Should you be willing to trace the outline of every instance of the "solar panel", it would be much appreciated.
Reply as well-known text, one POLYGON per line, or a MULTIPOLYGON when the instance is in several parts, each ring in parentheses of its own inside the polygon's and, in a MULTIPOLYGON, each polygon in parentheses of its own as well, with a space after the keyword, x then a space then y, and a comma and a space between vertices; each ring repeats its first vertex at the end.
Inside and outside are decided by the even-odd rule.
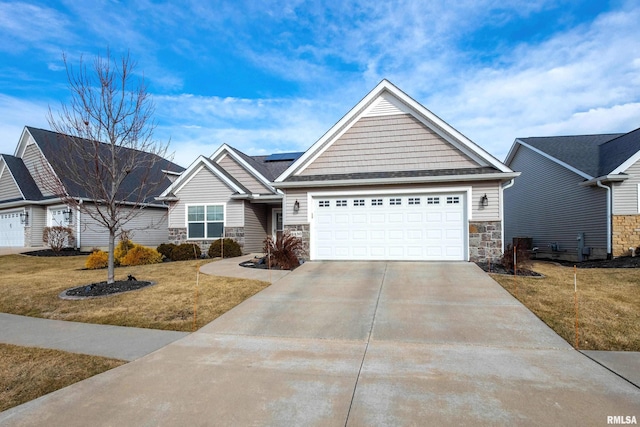
POLYGON ((266 157, 264 161, 266 162, 285 161, 294 161, 304 154, 303 152, 294 152, 290 153, 280 153, 272 154, 266 157))

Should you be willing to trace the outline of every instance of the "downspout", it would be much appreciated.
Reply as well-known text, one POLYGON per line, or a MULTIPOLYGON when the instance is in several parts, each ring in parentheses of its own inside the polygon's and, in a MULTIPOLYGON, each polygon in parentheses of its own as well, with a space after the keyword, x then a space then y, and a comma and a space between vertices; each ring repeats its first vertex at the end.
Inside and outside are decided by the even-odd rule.
POLYGON ((501 217, 501 229, 502 243, 501 252, 504 253, 505 246, 504 243, 504 235, 504 190, 509 188, 513 186, 515 181, 515 179, 511 179, 508 183, 501 187, 501 208, 502 212, 501 217))
POLYGON ((79 251, 81 247, 81 211, 80 207, 83 203, 82 199, 81 198, 77 207, 77 211, 76 220, 77 224, 76 233, 77 236, 76 241, 76 247, 79 251))
POLYGON ((611 230, 612 214, 611 209, 612 211, 611 204, 611 187, 603 185, 600 180, 597 180, 596 183, 598 187, 603 188, 607 190, 607 258, 610 259, 612 255, 612 247, 611 243, 612 237, 611 230))

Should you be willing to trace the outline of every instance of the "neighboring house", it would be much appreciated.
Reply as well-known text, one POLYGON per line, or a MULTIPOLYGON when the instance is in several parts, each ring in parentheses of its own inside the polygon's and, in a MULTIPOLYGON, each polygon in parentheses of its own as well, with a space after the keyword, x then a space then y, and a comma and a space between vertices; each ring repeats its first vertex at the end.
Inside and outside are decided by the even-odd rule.
MULTIPOLYGON (((79 210, 72 210, 54 195, 54 186, 50 180, 57 177, 67 193, 87 204, 91 204, 82 188, 78 188, 59 174, 61 158, 60 154, 67 150, 68 139, 59 133, 25 126, 14 155, 0 154, 0 246, 29 247, 43 246, 43 232, 45 227, 60 225, 70 227, 73 231, 76 248, 108 247, 108 232, 101 225, 79 210)), ((167 206, 153 199, 148 200, 143 212, 124 227, 136 243, 153 246, 167 241, 167 206)), ((185 169, 163 158, 159 160, 150 173, 154 176, 165 181, 163 189, 170 185, 171 181, 167 175, 180 173, 185 169)), ((135 187, 134 176, 133 172, 131 183, 135 187)))
POLYGON ((503 249, 503 191, 518 175, 389 82, 384 80, 303 154, 286 155, 272 164, 278 167, 266 171, 270 158, 251 157, 224 145, 209 158, 200 157, 160 197, 170 203, 169 226, 173 242, 192 241, 208 243, 222 234, 235 238, 243 244, 245 252, 259 251, 265 236, 285 229, 304 240, 311 260, 482 260, 499 257, 503 249))
POLYGON ((608 134, 573 136, 517 138, 504 162, 511 168, 522 173, 512 188, 505 192, 505 208, 507 212, 505 223, 505 235, 508 242, 515 237, 531 238, 533 246, 540 252, 555 258, 579 261, 586 259, 600 259, 630 254, 629 248, 640 246, 640 129, 624 134, 608 134))

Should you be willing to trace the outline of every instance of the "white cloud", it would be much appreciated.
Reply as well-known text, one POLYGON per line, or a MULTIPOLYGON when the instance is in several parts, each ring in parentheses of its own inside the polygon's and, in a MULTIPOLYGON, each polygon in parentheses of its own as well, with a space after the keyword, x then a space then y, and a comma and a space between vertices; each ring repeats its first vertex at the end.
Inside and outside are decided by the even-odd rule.
POLYGON ((48 111, 46 102, 22 100, 0 94, 0 153, 13 155, 25 125, 47 129, 49 128, 46 118, 47 111, 48 111))

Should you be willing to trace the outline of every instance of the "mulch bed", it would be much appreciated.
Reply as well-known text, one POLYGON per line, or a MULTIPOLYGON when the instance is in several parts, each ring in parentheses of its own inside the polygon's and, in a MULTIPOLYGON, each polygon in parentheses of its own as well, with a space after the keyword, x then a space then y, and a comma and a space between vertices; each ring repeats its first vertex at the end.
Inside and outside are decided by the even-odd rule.
POLYGON ((68 256, 76 256, 89 255, 91 252, 84 252, 71 248, 65 248, 58 252, 48 249, 33 251, 22 253, 25 255, 43 257, 68 256))
POLYGON ((576 265, 577 268, 640 268, 640 256, 632 257, 628 256, 626 257, 620 257, 609 260, 596 260, 579 262, 575 262, 552 260, 554 262, 566 266, 572 266, 576 265))
MULTIPOLYGON (((489 263, 485 262, 476 262, 476 264, 486 272, 497 274, 514 275, 513 270, 504 268, 501 264, 497 264, 493 263, 489 265, 489 263)), ((518 270, 518 276, 539 277, 543 277, 543 275, 531 270, 525 269, 523 270, 518 270)))
POLYGON ((82 286, 66 290, 60 294, 60 298, 71 297, 71 299, 80 298, 85 298, 106 296, 126 292, 140 289, 154 284, 154 282, 133 280, 120 280, 110 284, 105 281, 82 286))

